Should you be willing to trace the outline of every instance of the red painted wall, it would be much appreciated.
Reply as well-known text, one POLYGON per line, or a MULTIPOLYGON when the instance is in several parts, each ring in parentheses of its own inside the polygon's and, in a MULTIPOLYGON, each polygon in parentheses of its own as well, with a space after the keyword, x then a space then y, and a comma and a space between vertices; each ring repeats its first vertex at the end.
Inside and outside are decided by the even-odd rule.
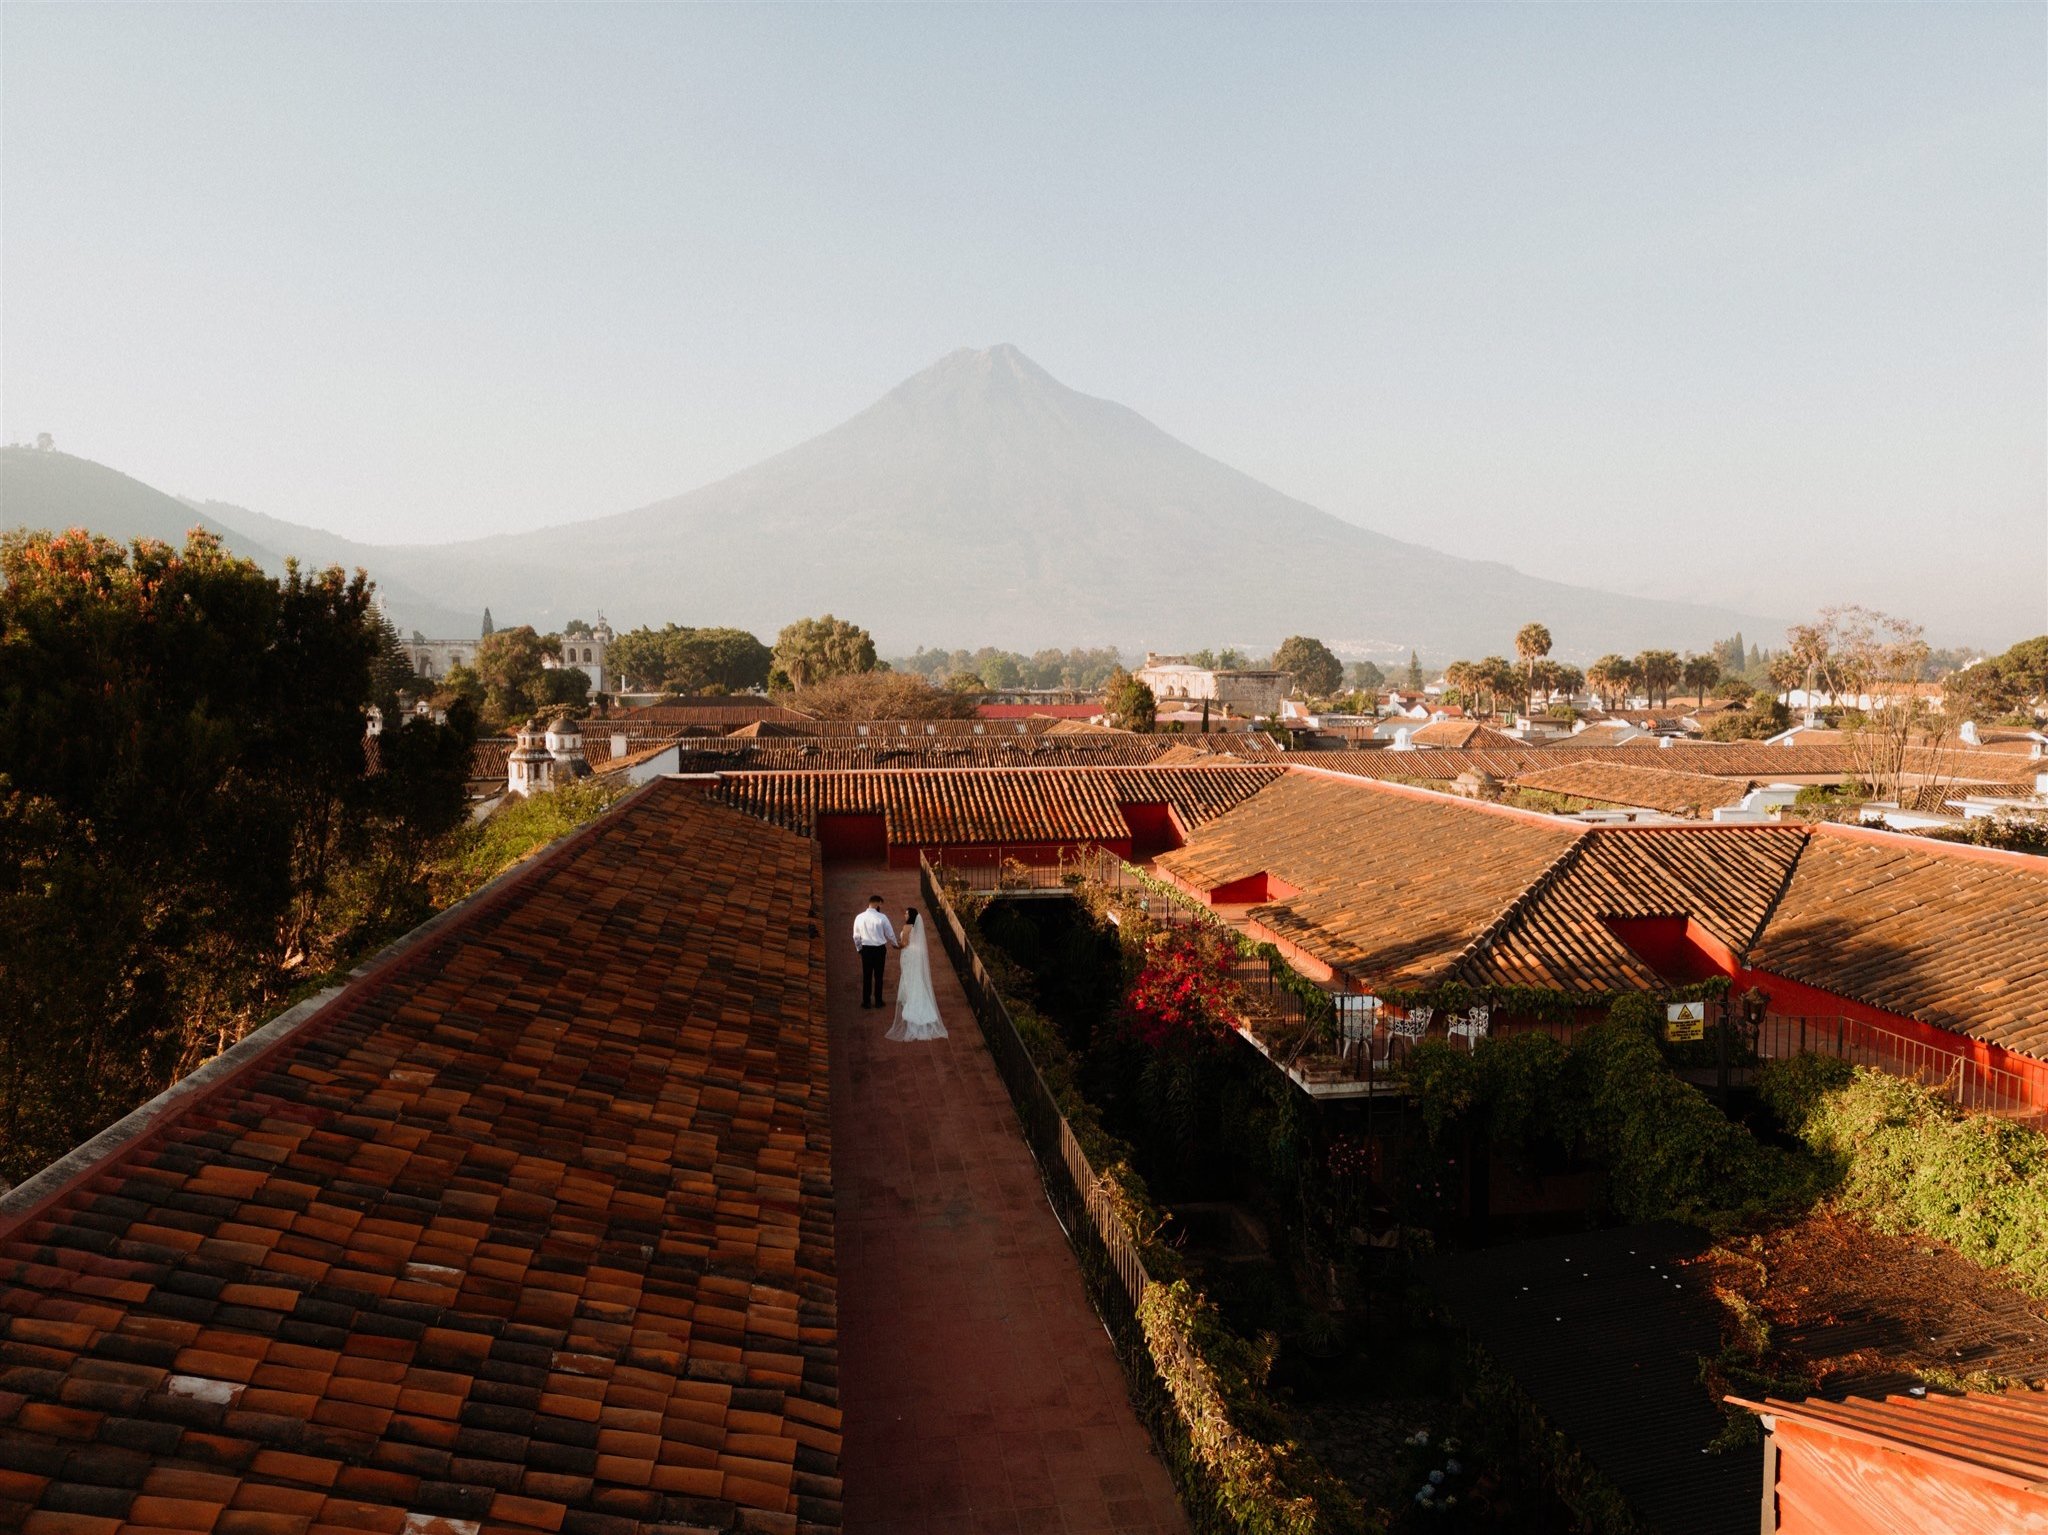
POLYGON ((824 814, 817 819, 817 835, 822 855, 827 858, 857 859, 867 861, 882 859, 889 852, 885 817, 879 813, 865 814, 824 814))
MULTIPOLYGON (((1734 975, 1734 991, 1739 994, 1756 985, 1770 995, 1770 1013, 1830 1021, 1838 1017, 1850 1020, 1850 1030, 1858 1021, 1926 1046, 1932 1050, 2016 1075, 2026 1090, 2031 1105, 2048 1109, 2048 1063, 1998 1046, 1763 970, 1740 967, 1734 975)), ((1883 1042, 1865 1037, 1873 1046, 1883 1042)))
POLYGON ((1264 871, 1220 886, 1208 892, 1208 902, 1213 906, 1253 905, 1286 900, 1300 894, 1299 889, 1264 871))
POLYGON ((1182 829, 1170 806, 1163 803, 1128 803, 1120 806, 1122 816, 1131 833, 1128 857, 1141 862, 1149 859, 1161 852, 1179 848, 1185 842, 1182 829))

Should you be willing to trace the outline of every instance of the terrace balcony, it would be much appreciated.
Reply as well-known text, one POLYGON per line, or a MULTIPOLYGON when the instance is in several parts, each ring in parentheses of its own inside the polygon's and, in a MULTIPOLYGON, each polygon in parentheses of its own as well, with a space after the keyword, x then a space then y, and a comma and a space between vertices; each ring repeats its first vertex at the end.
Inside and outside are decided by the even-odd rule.
MULTIPOLYGON (((1397 1067, 1417 1040, 1394 1031, 1398 1010, 1388 1009, 1367 1028, 1354 1022, 1347 1039, 1338 994, 1289 969, 1285 962, 1233 946, 1229 974, 1241 1000, 1235 1031, 1310 1097, 1321 1100, 1397 1096, 1405 1092, 1397 1067), (1327 1008, 1312 1004, 1316 992, 1330 999, 1327 1008)), ((1014 898, 1073 898, 1099 901, 1108 920, 1119 925, 1132 912, 1163 928, 1223 930, 1250 941, 1243 919, 1249 907, 1200 910, 1165 893, 1142 866, 1130 864, 1097 847, 1064 847, 1050 863, 982 856, 970 861, 939 858, 930 864, 934 877, 950 888, 975 895, 1014 898)))

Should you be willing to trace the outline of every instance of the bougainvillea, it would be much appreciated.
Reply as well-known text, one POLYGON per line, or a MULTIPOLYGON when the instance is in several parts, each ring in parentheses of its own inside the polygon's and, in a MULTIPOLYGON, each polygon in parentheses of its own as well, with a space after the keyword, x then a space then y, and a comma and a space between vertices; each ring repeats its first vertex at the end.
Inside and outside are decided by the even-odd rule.
POLYGON ((1134 1034, 1153 1048, 1196 1043, 1220 1036, 1234 1027, 1234 990, 1227 951, 1211 934, 1183 930, 1154 933, 1147 941, 1144 962, 1128 990, 1126 1005, 1134 1034))

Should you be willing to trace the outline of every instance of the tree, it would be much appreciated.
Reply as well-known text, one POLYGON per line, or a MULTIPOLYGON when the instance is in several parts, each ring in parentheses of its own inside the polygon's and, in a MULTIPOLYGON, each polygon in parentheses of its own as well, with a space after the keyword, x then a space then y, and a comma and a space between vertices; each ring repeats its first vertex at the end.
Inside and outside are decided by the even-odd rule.
POLYGON ((1418 653, 1412 649, 1407 668, 1407 683, 1410 691, 1421 691, 1424 686, 1424 676, 1418 653))
POLYGON ((797 692, 831 678, 876 670, 877 659, 873 640, 867 630, 828 614, 818 618, 805 618, 781 629, 773 653, 773 662, 790 680, 797 692))
POLYGON ((1513 694, 1520 684, 1521 674, 1514 664, 1499 656, 1489 656, 1477 664, 1474 680, 1486 693, 1490 713, 1499 714, 1501 697, 1513 694))
POLYGON ((1925 741, 1939 750, 1948 722, 1934 710, 1920 683, 1929 651, 1920 625, 1876 611, 1854 605, 1824 609, 1818 623, 1788 630, 1789 652, 1837 704, 1853 699, 1861 712, 1847 727, 1859 775, 1875 797, 1896 800, 1916 741, 1925 741))
POLYGON ((1119 670, 1105 684, 1103 695, 1106 712, 1112 725, 1118 728, 1149 734, 1155 727, 1157 708, 1155 696, 1149 686, 1127 671, 1119 670))
POLYGON ((1641 685, 1651 707, 1657 707, 1668 702, 1669 689, 1682 679, 1683 667, 1676 653, 1668 650, 1646 650, 1638 655, 1635 661, 1635 678, 1641 685))
POLYGON ((1478 690, 1476 671, 1473 663, 1461 659, 1453 661, 1444 671, 1444 680, 1448 687, 1457 694, 1461 703, 1473 702, 1476 698, 1478 690))
POLYGON ((1001 691, 1021 687, 1024 683, 1024 671, 1017 656, 1004 652, 992 653, 976 670, 989 691, 1001 691))
POLYGON ((1525 700, 1532 700, 1535 692, 1535 668, 1538 661, 1548 656, 1552 648, 1552 636, 1545 625, 1532 622, 1523 626, 1516 634, 1514 643, 1518 659, 1522 662, 1526 673, 1525 700))
POLYGON ((227 554, 214 536, 196 531, 181 550, 146 540, 127 549, 100 537, 15 532, 0 544, 0 963, 0 1176, 20 1177, 233 1041, 302 978, 319 972, 349 935, 411 924, 386 898, 409 881, 378 870, 418 871, 421 846, 461 815, 470 741, 463 722, 386 724, 374 769, 363 736, 388 638, 363 577, 289 566, 281 579, 227 554))
POLYGON ((1587 681, 1586 673, 1576 666, 1566 663, 1554 663, 1554 688, 1568 698, 1575 697, 1583 690, 1587 681))
POLYGON ((38 451, 48 452, 54 449, 54 439, 51 433, 41 432, 36 437, 35 446, 38 451))
POLYGON ((905 673, 872 671, 847 673, 813 684, 800 692, 781 694, 782 701, 829 720, 893 720, 973 717, 976 696, 948 688, 937 688, 920 676, 905 673))
POLYGON ((1682 674, 1684 685, 1693 690, 1700 706, 1704 706, 1708 690, 1714 688, 1721 676, 1721 665, 1713 655, 1696 655, 1688 655, 1683 663, 1682 674))
POLYGON ((1384 671, 1371 661, 1360 661, 1347 664, 1344 671, 1343 686, 1355 692, 1370 694, 1385 686, 1387 679, 1384 671))
POLYGON ((1978 661, 1950 674, 1944 684, 1952 712, 1959 718, 1975 718, 1983 722, 2009 715, 2027 716, 2048 709, 2048 634, 2017 643, 1999 655, 1978 661))
POLYGON ((557 653, 559 645, 551 646, 529 626, 524 625, 492 632, 478 642, 471 669, 483 693, 482 714, 489 724, 499 728, 530 716, 547 698, 544 660, 557 653))
POLYGON ((686 695, 757 690, 767 685, 773 654, 758 638, 744 630, 726 627, 687 628, 670 623, 658 631, 642 627, 615 638, 608 652, 608 663, 613 671, 652 689, 686 695))
POLYGON ((494 625, 490 609, 486 607, 483 614, 481 633, 481 637, 490 637, 494 631, 494 625))
POLYGON ((1604 708, 1610 709, 1617 692, 1625 688, 1629 664, 1624 658, 1611 652, 1600 657, 1587 668, 1586 679, 1599 698, 1604 708))
POLYGON ((562 632, 564 637, 587 637, 593 634, 592 626, 586 621, 579 618, 573 618, 564 625, 562 632))
POLYGON ((1283 641, 1272 658, 1272 669, 1292 672, 1297 692, 1308 698, 1323 698, 1334 694, 1343 683, 1344 667, 1336 655, 1318 639, 1294 635, 1283 641))

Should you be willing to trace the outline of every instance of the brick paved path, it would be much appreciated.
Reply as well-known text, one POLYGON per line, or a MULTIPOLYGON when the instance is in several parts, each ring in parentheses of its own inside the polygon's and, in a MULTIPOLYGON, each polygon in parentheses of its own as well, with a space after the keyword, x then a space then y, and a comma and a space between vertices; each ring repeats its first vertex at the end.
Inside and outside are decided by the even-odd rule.
MULTIPOLYGON (((883 894, 893 922, 920 899, 915 874, 835 864, 827 869, 828 965, 845 1520, 848 1535, 888 1532, 1186 1531, 1168 1476, 1130 1406, 1121 1370, 1086 1297, 1072 1253, 1047 1203, 1010 1103, 942 947, 932 942, 934 982, 949 1040, 895 1045, 881 1038, 893 1013, 860 1010, 858 961, 850 939, 851 919, 870 890, 883 894)), ((887 982, 893 996, 899 967, 891 955, 887 982)))

